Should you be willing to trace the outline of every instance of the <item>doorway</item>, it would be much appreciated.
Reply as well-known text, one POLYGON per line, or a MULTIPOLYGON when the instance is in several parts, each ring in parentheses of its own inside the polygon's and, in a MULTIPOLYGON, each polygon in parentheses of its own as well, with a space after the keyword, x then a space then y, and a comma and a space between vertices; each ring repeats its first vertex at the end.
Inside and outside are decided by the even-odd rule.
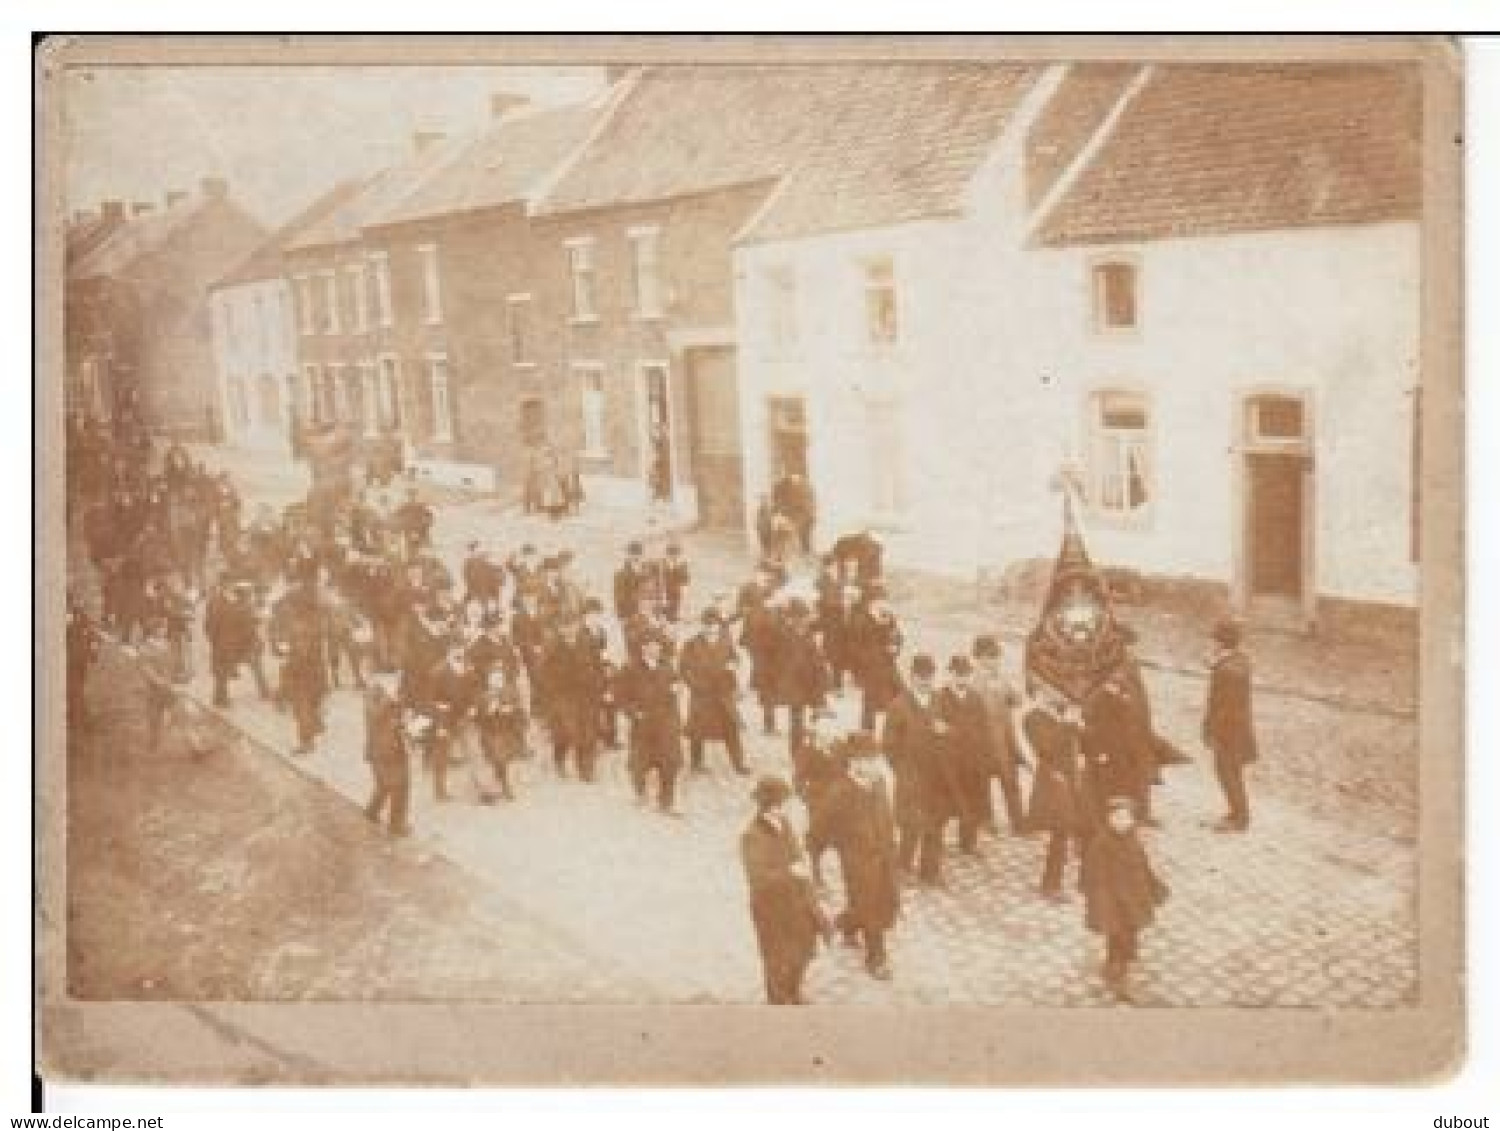
POLYGON ((1316 612, 1316 586, 1314 574, 1315 485, 1310 414, 1305 398, 1300 393, 1268 392, 1248 396, 1244 402, 1242 441, 1240 551, 1238 555, 1236 585, 1240 604, 1249 611, 1311 626, 1316 612))
POLYGON ((805 401, 801 396, 776 396, 768 398, 769 449, 771 460, 771 481, 775 482, 788 475, 796 474, 808 480, 808 436, 805 401))
POLYGON ((644 469, 649 496, 653 502, 670 503, 674 497, 673 436, 673 422, 670 399, 669 369, 663 364, 643 365, 645 424, 644 469))

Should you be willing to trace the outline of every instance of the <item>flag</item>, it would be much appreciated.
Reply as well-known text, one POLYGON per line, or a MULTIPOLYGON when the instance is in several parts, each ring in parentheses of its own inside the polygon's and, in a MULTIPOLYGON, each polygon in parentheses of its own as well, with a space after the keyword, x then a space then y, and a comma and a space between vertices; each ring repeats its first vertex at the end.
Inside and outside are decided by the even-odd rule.
POLYGON ((1072 490, 1064 486, 1063 539, 1053 569, 1051 581, 1036 624, 1026 642, 1025 663, 1028 680, 1048 686, 1074 704, 1082 705, 1121 665, 1125 658, 1125 644, 1114 616, 1107 579, 1091 562, 1074 514, 1072 490))

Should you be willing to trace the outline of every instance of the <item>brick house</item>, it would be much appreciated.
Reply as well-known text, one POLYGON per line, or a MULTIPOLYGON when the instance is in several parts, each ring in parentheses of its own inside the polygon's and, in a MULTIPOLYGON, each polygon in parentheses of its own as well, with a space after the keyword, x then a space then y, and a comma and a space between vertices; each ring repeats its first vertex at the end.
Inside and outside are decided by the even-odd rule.
POLYGON ((587 493, 607 505, 663 508, 679 520, 737 528, 744 510, 742 431, 739 416, 735 295, 731 244, 735 233, 754 215, 817 138, 818 107, 855 78, 846 67, 685 67, 648 68, 625 78, 611 109, 590 140, 533 208, 533 238, 550 269, 539 273, 534 290, 539 371, 556 377, 530 411, 545 416, 547 432, 577 454, 587 493))
POLYGON ((225 442, 233 446, 283 452, 291 451, 299 390, 296 319, 293 312, 292 285, 286 274, 284 253, 288 244, 350 199, 361 185, 351 180, 335 186, 297 214, 210 288, 214 350, 220 412, 225 442))
POLYGON ((382 214, 406 198, 462 151, 466 141, 428 132, 414 135, 411 155, 366 179, 349 197, 290 241, 283 251, 297 325, 297 355, 301 373, 296 413, 299 423, 342 425, 357 437, 371 439, 389 430, 404 436, 418 411, 410 396, 404 370, 410 363, 398 335, 397 310, 416 308, 422 299, 408 272, 397 270, 386 254, 366 243, 363 227, 369 218, 382 214))
POLYGON ((552 287, 551 247, 539 248, 526 212, 531 199, 588 137, 604 108, 597 102, 548 109, 534 108, 497 95, 495 121, 410 192, 361 218, 366 252, 388 265, 392 298, 391 325, 383 338, 383 358, 396 363, 404 377, 405 431, 420 473, 435 480, 489 486, 516 486, 525 465, 524 451, 556 437, 545 406, 558 385, 558 371, 546 364, 542 340, 549 330, 537 316, 552 287))
POLYGON ((207 288, 266 237, 265 227, 231 198, 228 183, 221 178, 204 178, 196 194, 171 193, 164 208, 138 203, 127 218, 122 203, 109 205, 97 217, 74 227, 65 285, 65 321, 69 406, 110 420, 129 411, 154 429, 200 438, 214 435, 220 427, 207 288))

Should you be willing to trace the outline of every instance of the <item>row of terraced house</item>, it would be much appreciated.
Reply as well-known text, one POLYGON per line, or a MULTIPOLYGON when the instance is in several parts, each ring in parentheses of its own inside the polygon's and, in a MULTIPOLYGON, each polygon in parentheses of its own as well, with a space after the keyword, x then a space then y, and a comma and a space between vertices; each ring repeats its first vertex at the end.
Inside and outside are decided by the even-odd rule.
POLYGON ((492 125, 474 137, 418 136, 409 159, 366 180, 337 186, 217 281, 211 294, 218 413, 231 443, 284 447, 300 422, 341 422, 368 438, 395 432, 426 477, 513 490, 531 452, 549 444, 577 465, 591 507, 666 511, 685 523, 752 530, 757 499, 785 472, 805 473, 817 493, 821 532, 879 527, 893 562, 959 576, 1051 552, 1056 537, 1058 476, 1071 476, 1087 506, 1092 546, 1101 558, 1142 572, 1211 581, 1235 600, 1312 622, 1324 601, 1413 606, 1417 591, 1419 372, 1420 81, 1411 67, 1294 64, 1228 67, 1086 63, 645 68, 628 73, 590 104, 544 109, 500 101, 492 125))

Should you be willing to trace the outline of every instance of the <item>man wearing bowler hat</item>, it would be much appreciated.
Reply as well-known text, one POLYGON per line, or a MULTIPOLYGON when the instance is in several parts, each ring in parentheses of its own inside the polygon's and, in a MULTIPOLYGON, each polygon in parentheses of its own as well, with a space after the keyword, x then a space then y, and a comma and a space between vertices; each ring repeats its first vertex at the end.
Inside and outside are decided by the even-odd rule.
POLYGON ((829 927, 814 892, 801 842, 782 809, 793 790, 779 775, 760 777, 751 793, 757 812, 740 837, 741 859, 747 883, 751 915, 761 959, 767 1002, 774 1005, 802 1004, 802 979, 816 951, 819 936, 828 937, 829 927))
POLYGON ((1253 724, 1250 660, 1242 648, 1243 629, 1237 621, 1226 618, 1219 621, 1212 630, 1214 653, 1210 662, 1210 673, 1202 735, 1204 743, 1213 753, 1216 773, 1227 803, 1227 814, 1212 826, 1216 832, 1235 833, 1248 831, 1250 821, 1250 809, 1244 774, 1244 766, 1256 760, 1258 753, 1253 724))

